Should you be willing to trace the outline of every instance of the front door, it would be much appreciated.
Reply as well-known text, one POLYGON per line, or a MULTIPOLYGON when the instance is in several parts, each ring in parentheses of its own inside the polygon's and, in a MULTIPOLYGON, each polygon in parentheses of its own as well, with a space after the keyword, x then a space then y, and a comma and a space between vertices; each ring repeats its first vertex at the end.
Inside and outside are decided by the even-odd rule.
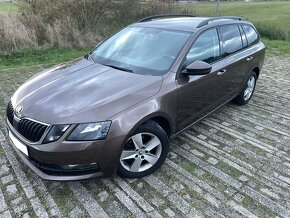
POLYGON ((217 107, 223 103, 224 99, 222 95, 224 89, 221 77, 226 70, 226 64, 224 61, 220 61, 220 44, 217 29, 213 28, 202 33, 193 44, 186 56, 185 67, 197 60, 206 62, 212 65, 212 70, 210 74, 201 76, 197 75, 192 75, 190 76, 180 73, 176 81, 178 89, 178 100, 177 129, 181 130, 206 115, 217 107))

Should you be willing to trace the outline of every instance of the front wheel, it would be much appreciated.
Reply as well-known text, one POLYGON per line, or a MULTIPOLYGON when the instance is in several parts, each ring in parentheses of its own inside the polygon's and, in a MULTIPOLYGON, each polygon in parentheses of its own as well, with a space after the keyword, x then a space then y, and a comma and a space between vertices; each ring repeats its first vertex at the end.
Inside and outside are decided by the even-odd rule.
POLYGON ((239 105, 244 105, 248 103, 252 96, 254 92, 256 84, 257 78, 257 74, 254 72, 252 72, 249 77, 246 84, 244 86, 241 92, 233 101, 235 103, 239 105))
POLYGON ((152 173, 158 169, 162 165, 166 158, 169 148, 169 143, 168 138, 165 132, 157 123, 153 121, 149 121, 139 127, 131 136, 126 143, 124 147, 119 160, 117 173, 122 177, 133 178, 143 177, 148 175, 152 173))

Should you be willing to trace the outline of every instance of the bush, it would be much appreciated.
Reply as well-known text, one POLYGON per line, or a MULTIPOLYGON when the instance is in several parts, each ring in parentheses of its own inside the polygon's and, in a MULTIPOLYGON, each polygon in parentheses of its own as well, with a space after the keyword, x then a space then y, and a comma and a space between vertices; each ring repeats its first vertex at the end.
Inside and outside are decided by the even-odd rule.
POLYGON ((29 47, 39 47, 43 46, 47 47, 66 48, 78 48, 93 47, 100 41, 107 37, 121 28, 144 17, 157 14, 182 13, 189 13, 186 7, 180 8, 172 0, 154 0, 143 2, 135 0, 69 0, 19 0, 19 4, 20 12, 18 16, 14 17, 6 15, 1 15, 0 20, 0 35, 1 39, 0 46, 0 51, 8 53, 18 48, 29 47))
POLYGON ((17 48, 22 47, 33 47, 37 46, 37 40, 33 29, 28 28, 21 22, 15 17, 10 16, 6 15, 0 15, 0 51, 3 53, 7 53, 12 51, 17 48))
POLYGON ((254 22, 255 25, 261 35, 269 39, 283 40, 290 41, 290 33, 289 29, 284 29, 284 30, 272 25, 272 24, 263 23, 259 22, 254 22))

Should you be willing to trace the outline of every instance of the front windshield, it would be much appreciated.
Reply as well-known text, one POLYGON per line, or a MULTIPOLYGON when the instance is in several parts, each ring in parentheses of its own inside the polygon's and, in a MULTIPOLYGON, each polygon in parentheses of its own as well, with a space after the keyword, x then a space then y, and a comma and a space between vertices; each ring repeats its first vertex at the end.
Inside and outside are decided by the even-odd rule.
POLYGON ((191 34, 187 32, 174 31, 165 29, 142 27, 127 27, 107 40, 95 49, 91 54, 92 59, 96 62, 104 65, 113 66, 126 69, 138 74, 161 75, 165 74, 170 68, 191 34))

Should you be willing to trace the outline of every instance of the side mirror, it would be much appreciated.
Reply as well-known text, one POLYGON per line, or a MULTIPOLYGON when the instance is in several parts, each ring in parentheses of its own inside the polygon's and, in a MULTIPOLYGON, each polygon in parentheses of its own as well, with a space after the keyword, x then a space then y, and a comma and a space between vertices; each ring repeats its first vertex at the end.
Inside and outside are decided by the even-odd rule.
POLYGON ((201 61, 195 61, 186 67, 184 71, 182 72, 183 74, 192 75, 205 75, 210 73, 212 68, 213 67, 209 64, 205 62, 201 61))

